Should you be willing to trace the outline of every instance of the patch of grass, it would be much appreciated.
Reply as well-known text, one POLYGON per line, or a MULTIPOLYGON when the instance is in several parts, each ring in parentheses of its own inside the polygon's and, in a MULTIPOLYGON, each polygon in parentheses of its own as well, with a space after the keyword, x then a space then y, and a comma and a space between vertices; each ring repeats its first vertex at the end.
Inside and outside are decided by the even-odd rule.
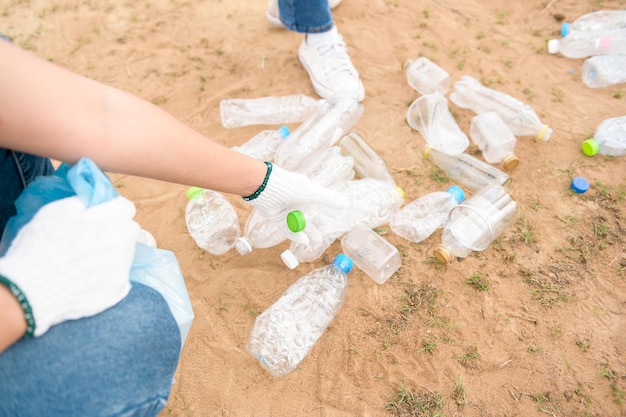
POLYGON ((418 353, 421 352, 425 351, 430 353, 432 354, 436 348, 437 346, 438 345, 434 342, 423 341, 422 344, 422 348, 418 350, 418 353))
POLYGON ((467 368, 472 368, 472 369, 476 367, 476 363, 481 356, 478 352, 478 347, 474 345, 468 346, 468 347, 463 355, 455 355, 455 359, 463 366, 467 368))
POLYGON ((442 171, 435 169, 432 172, 431 176, 434 181, 438 184, 443 184, 448 182, 449 181, 449 177, 442 171))
POLYGON ((480 272, 474 272, 466 281, 466 283, 475 288, 479 291, 487 292, 489 289, 489 285, 488 281, 484 278, 480 272))
POLYGON ((459 375, 455 384, 452 394, 452 398, 460 408, 464 408, 467 405, 466 392, 459 375))
POLYGON ((559 403, 551 398, 551 394, 548 392, 543 392, 545 393, 540 393, 532 395, 532 398, 535 403, 537 403, 539 410, 549 415, 557 415, 559 408, 559 403))
POLYGON ((401 383, 394 399, 386 403, 385 407, 389 412, 392 417, 439 417, 443 416, 443 411, 445 402, 442 398, 440 393, 426 390, 419 394, 413 390, 409 389, 402 383, 401 383))

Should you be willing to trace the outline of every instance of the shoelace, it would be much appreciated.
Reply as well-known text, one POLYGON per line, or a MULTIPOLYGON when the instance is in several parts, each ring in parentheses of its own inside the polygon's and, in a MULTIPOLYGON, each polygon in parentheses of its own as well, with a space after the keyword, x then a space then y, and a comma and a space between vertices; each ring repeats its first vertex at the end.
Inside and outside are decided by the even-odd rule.
POLYGON ((337 79, 345 77, 354 78, 355 76, 355 70, 349 58, 346 45, 343 39, 340 37, 333 42, 327 43, 323 43, 317 46, 318 53, 322 61, 322 66, 324 69, 326 76, 331 79, 337 79))

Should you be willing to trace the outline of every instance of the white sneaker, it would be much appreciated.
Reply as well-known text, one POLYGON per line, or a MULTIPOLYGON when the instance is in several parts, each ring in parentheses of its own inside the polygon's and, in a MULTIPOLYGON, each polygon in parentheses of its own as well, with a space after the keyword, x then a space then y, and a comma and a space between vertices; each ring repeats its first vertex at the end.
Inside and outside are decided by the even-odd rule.
MULTIPOLYGON (((270 24, 276 27, 284 27, 280 19, 278 3, 278 0, 270 0, 266 13, 266 18, 270 24)), ((329 5, 331 10, 338 6, 341 2, 341 0, 329 0, 329 5)))
POLYGON ((326 40, 310 43, 306 35, 299 48, 299 59, 309 75, 314 89, 322 98, 328 98, 340 91, 354 95, 358 101, 364 100, 364 87, 356 69, 353 65, 347 51, 346 45, 342 37, 334 26, 332 30, 336 32, 336 36, 332 37, 332 40, 326 40))

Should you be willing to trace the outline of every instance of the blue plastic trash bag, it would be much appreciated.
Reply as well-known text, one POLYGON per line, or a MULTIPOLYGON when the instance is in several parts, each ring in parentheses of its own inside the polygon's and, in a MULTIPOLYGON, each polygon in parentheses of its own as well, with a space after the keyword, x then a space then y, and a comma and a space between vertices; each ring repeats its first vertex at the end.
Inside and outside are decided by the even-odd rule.
MULTIPOLYGON (((0 256, 4 255, 21 228, 30 221, 41 207, 51 202, 76 195, 89 207, 106 202, 119 196, 109 177, 89 158, 82 158, 75 165, 61 164, 54 174, 49 176, 40 176, 30 183, 15 202, 17 214, 9 219, 0 241, 0 256)), ((181 338, 181 347, 183 346, 194 316, 189 297, 179 265, 172 252, 137 243, 135 254, 129 277, 132 282, 138 282, 157 290, 165 299, 179 327, 181 338)))

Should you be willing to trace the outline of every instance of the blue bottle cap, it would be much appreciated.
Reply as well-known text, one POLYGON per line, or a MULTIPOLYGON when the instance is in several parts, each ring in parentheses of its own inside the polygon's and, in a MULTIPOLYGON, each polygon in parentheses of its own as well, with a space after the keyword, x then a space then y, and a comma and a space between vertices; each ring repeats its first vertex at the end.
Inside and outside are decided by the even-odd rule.
POLYGON ((333 262, 334 266, 346 274, 350 272, 351 271, 353 266, 353 262, 351 258, 346 255, 342 253, 340 253, 334 258, 333 262))
POLYGON ((584 193, 588 190, 589 186, 589 182, 584 178, 579 176, 579 177, 574 178, 571 183, 571 189, 577 193, 584 193))
POLYGON ((290 131, 288 127, 286 126, 281 126, 278 130, 279 135, 284 139, 290 135, 290 131))
POLYGON ((461 203, 464 199, 465 198, 463 190, 458 186, 454 185, 452 185, 445 191, 447 192, 453 196, 458 203, 461 203))
POLYGON ((566 22, 563 22, 561 26, 561 36, 563 37, 567 36, 570 32, 570 23, 566 22))

